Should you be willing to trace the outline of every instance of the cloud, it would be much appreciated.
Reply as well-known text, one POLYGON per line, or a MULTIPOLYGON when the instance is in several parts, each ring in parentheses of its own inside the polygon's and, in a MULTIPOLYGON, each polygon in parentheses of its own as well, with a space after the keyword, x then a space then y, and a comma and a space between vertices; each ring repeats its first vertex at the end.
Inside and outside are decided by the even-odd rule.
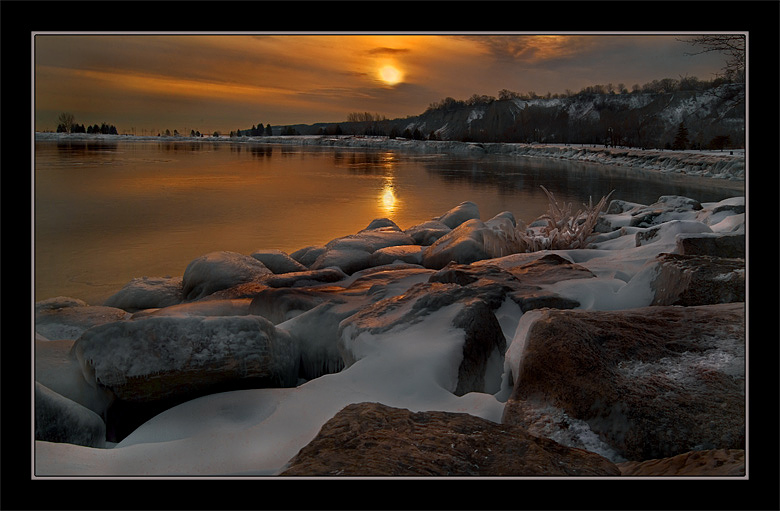
POLYGON ((367 51, 368 54, 373 55, 396 55, 408 53, 412 50, 405 48, 377 47, 379 48, 373 48, 367 51))

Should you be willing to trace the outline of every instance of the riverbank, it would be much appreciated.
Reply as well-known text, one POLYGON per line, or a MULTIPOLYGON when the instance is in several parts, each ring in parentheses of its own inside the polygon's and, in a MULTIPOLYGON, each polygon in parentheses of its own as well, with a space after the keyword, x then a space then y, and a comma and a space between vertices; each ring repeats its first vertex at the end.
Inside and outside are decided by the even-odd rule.
POLYGON ((338 147, 378 150, 390 150, 471 155, 492 155, 556 159, 634 168, 665 173, 671 173, 727 180, 746 181, 746 157, 744 149, 717 151, 705 151, 689 150, 683 151, 595 146, 580 144, 479 143, 473 142, 413 140, 399 138, 350 136, 273 136, 251 137, 184 137, 42 133, 36 133, 35 141, 123 141, 128 140, 164 142, 237 143, 338 147))

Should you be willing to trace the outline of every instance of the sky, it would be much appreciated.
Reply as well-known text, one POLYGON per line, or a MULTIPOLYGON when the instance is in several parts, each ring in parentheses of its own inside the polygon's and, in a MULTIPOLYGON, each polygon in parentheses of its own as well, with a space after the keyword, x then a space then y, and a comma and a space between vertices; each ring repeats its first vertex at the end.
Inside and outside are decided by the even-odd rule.
POLYGON ((696 49, 682 40, 693 34, 594 34, 525 34, 521 33, 399 34, 370 33, 348 34, 234 33, 173 34, 143 33, 35 33, 33 38, 35 131, 54 131, 60 112, 73 113, 76 124, 114 124, 120 133, 153 134, 175 129, 186 135, 192 130, 209 133, 249 128, 256 124, 286 125, 345 121, 350 112, 369 112, 392 118, 422 114, 428 106, 447 97, 466 100, 474 94, 496 96, 501 89, 539 94, 573 92, 594 84, 623 84, 628 88, 664 78, 696 77, 703 80, 713 79, 725 63, 719 54, 690 55, 696 49))

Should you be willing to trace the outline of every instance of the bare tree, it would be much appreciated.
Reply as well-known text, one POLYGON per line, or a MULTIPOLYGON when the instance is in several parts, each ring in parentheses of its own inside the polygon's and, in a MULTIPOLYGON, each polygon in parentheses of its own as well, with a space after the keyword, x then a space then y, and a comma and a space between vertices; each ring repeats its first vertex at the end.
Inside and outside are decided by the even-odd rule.
POLYGON ((746 39, 745 35, 739 34, 726 34, 722 35, 704 35, 683 40, 693 46, 700 49, 688 55, 696 55, 713 52, 717 52, 723 54, 726 59, 724 68, 722 68, 724 77, 734 82, 745 83, 746 57, 746 39))
POLYGON ((68 112, 62 112, 58 117, 58 130, 67 133, 71 133, 73 129, 75 118, 73 114, 68 112))
POLYGON ((687 55, 698 55, 713 52, 721 53, 725 58, 725 64, 722 69, 723 73, 720 77, 731 83, 724 91, 717 88, 711 89, 710 93, 728 101, 731 106, 735 107, 744 104, 745 97, 746 67, 746 36, 742 34, 718 34, 714 35, 703 35, 681 40, 699 49, 687 55))

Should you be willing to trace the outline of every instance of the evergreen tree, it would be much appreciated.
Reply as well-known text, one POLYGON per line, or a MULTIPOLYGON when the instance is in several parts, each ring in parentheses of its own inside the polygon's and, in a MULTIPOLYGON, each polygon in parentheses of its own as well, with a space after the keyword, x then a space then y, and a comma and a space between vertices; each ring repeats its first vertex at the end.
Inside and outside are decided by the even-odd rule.
POLYGON ((272 133, 272 128, 270 124, 270 123, 266 125, 265 130, 265 135, 268 136, 272 136, 273 132, 272 133))
POLYGON ((677 133, 675 137, 674 141, 672 145, 672 149, 679 150, 684 150, 689 145, 688 132, 687 128, 685 126, 684 122, 681 122, 678 127, 677 133))

